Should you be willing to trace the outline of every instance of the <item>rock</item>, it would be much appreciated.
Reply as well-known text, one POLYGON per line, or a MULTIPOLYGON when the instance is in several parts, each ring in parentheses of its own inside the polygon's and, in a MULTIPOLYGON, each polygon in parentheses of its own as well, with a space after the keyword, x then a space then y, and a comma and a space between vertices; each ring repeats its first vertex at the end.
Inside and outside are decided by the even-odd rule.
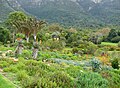
POLYGON ((0 67, 0 72, 4 72, 3 71, 0 67))
POLYGON ((18 59, 14 59, 13 61, 16 62, 18 62, 18 59))
POLYGON ((6 57, 6 53, 2 53, 2 57, 6 57))
POLYGON ((16 58, 10 58, 8 59, 14 60, 16 58))

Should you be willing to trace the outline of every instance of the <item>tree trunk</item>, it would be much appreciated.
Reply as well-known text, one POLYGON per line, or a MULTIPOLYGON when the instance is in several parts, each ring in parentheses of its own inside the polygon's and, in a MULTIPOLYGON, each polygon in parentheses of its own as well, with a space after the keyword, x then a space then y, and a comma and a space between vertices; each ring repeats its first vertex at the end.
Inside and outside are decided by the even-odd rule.
POLYGON ((29 37, 26 36, 26 40, 28 44, 29 42, 29 37))
POLYGON ((18 55, 22 54, 23 46, 18 45, 16 48, 15 52, 15 56, 18 57, 18 55))
POLYGON ((34 35, 34 40, 35 42, 37 37, 35 33, 34 35))
POLYGON ((10 44, 8 44, 7 47, 10 47, 10 44))
POLYGON ((12 37, 13 37, 12 41, 14 44, 15 40, 15 32, 13 32, 12 37))
POLYGON ((22 54, 23 47, 21 46, 19 46, 18 50, 18 54, 22 54))
POLYGON ((38 49, 34 48, 33 51, 32 55, 34 59, 37 59, 38 53, 38 49))

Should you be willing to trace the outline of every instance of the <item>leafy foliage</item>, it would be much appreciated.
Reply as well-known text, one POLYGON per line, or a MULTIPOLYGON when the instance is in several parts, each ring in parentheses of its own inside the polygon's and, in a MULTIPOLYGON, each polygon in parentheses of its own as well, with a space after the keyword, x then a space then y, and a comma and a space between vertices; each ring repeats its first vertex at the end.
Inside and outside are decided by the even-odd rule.
POLYGON ((101 68, 100 64, 101 66, 101 62, 97 59, 96 60, 95 58, 91 60, 91 63, 93 71, 99 71, 101 68))
POLYGON ((7 43, 7 41, 10 41, 10 31, 8 29, 1 27, 0 28, 0 41, 4 43, 7 43))
POLYGON ((113 59, 111 63, 112 63, 112 67, 115 69, 119 69, 119 65, 118 58, 114 58, 116 59, 113 59))
POLYGON ((100 76, 100 75, 96 73, 89 72, 87 73, 80 73, 78 76, 77 84, 77 88, 103 88, 108 87, 108 81, 100 76))

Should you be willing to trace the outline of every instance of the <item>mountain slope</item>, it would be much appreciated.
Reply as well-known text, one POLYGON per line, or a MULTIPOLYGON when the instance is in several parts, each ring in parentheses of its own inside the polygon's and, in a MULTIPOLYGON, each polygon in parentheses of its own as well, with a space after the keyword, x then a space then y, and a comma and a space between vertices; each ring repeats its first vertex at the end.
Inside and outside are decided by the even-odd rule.
POLYGON ((17 11, 24 11, 21 7, 19 3, 18 4, 17 0, 0 0, 0 22, 4 21, 7 17, 10 12, 17 11))
POLYGON ((114 24, 119 25, 120 23, 120 19, 119 21, 120 17, 120 0, 103 0, 100 4, 96 4, 89 12, 91 15, 100 20, 108 24, 114 24))
POLYGON ((19 2, 21 5, 25 10, 26 11, 32 14, 33 15, 37 16, 38 18, 45 19, 50 22, 56 22, 69 26, 67 25, 72 26, 80 26, 84 27, 89 26, 87 27, 93 26, 97 26, 102 23, 100 22, 93 17, 91 15, 90 17, 88 13, 86 13, 86 12, 82 6, 80 5, 79 4, 76 0, 37 0, 36 2, 33 0, 29 0, 23 1, 25 0, 20 0, 19 2))
POLYGON ((3 14, 5 14, 5 16, 0 16, 0 19, 6 17, 6 13, 7 14, 11 11, 17 10, 21 10, 29 13, 41 19, 44 19, 48 21, 49 22, 57 22, 64 25, 69 26, 92 27, 97 27, 110 24, 115 25, 119 25, 120 23, 120 0, 2 0, 2 2, 4 6, 2 6, 2 13, 0 13, 0 15, 3 14), (3 8, 5 8, 9 11, 4 11, 6 10, 3 8))
POLYGON ((8 14, 12 11, 14 11, 8 4, 5 0, 0 0, 0 21, 4 21, 2 20, 6 19, 7 15, 8 14))

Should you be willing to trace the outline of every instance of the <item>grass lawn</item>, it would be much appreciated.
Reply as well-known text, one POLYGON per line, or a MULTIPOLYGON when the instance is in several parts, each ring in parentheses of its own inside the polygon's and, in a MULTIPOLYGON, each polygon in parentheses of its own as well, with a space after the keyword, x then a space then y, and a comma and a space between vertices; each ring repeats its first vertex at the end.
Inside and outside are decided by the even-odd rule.
POLYGON ((13 82, 11 82, 4 77, 0 74, 0 88, 16 88, 14 84, 11 83, 13 82))
POLYGON ((106 42, 102 42, 101 45, 106 45, 117 46, 118 44, 119 43, 114 43, 106 42))

